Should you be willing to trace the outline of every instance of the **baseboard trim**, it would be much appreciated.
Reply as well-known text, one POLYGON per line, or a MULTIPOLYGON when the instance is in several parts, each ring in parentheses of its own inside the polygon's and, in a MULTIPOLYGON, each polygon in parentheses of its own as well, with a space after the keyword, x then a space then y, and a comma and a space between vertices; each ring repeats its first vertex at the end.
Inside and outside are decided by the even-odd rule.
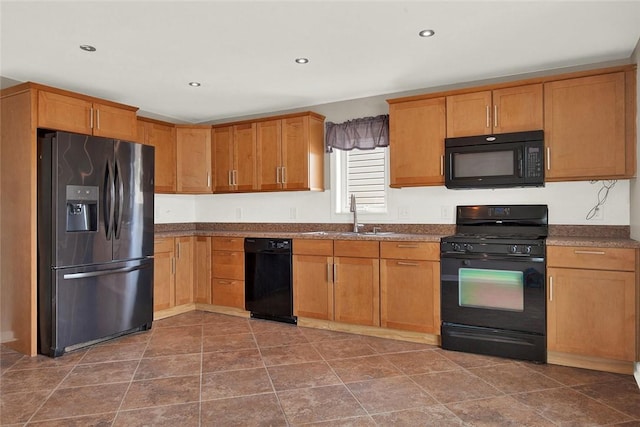
MULTIPOLYGON (((634 375, 634 362, 615 360, 567 353, 548 351, 547 354, 547 363, 552 364, 574 367, 622 374, 634 375)), ((636 379, 639 377, 636 371, 636 379)))

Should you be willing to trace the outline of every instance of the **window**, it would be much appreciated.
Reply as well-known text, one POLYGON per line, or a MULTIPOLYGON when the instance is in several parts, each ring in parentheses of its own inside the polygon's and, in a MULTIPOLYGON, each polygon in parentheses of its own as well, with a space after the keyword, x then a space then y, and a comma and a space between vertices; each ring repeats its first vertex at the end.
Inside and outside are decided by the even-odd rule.
POLYGON ((355 193, 358 212, 381 213, 387 213, 386 189, 388 184, 387 147, 380 147, 370 150, 355 149, 348 151, 336 150, 337 162, 337 213, 350 213, 350 195, 355 193))

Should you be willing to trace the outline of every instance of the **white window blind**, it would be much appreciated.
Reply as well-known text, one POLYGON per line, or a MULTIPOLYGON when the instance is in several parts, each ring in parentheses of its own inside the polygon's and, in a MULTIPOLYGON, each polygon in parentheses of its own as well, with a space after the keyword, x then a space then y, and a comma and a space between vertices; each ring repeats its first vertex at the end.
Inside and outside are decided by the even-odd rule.
POLYGON ((346 182, 344 206, 348 209, 350 195, 355 193, 358 210, 372 212, 386 212, 386 181, 385 177, 386 159, 386 148, 380 147, 372 150, 363 150, 355 149, 345 152, 346 158, 345 184, 346 182))

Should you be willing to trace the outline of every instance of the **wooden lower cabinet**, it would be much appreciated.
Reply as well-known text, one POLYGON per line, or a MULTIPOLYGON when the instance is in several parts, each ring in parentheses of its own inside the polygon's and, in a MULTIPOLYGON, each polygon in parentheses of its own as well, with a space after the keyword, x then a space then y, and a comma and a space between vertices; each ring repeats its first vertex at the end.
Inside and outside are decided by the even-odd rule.
POLYGON ((175 306, 193 303, 193 298, 194 246, 194 237, 190 236, 188 237, 179 237, 175 238, 176 251, 175 252, 176 265, 175 284, 175 306))
POLYGON ((326 320, 333 320, 333 240, 293 239, 293 289, 294 307, 293 312, 295 316, 326 320))
POLYGON ((154 242, 154 311, 164 310, 177 306, 193 303, 193 281, 194 261, 193 257, 194 237, 186 236, 173 238, 156 238, 154 242))
POLYGON ((632 363, 636 358, 637 333, 636 318, 637 295, 635 262, 636 258, 636 249, 566 247, 548 247, 547 338, 550 363, 554 362, 553 358, 566 359, 571 363, 571 358, 565 355, 574 355, 596 364, 592 366, 587 365, 581 367, 618 371, 616 362, 629 362, 628 369, 633 372, 632 363), (609 367, 607 360, 612 361, 609 367))
POLYGON ((360 325, 373 326, 380 326, 380 297, 379 274, 379 241, 358 241, 336 240, 334 244, 334 320, 338 322, 360 325))
POLYGON ((155 238, 154 243, 154 311, 169 309, 175 305, 175 273, 174 242, 174 238, 155 238))
POLYGON ((195 236, 194 259, 194 302, 198 303, 211 304, 212 300, 212 270, 211 266, 212 258, 212 248, 211 237, 195 236))
POLYGON ((440 334, 440 278, 439 247, 438 243, 409 242, 381 242, 380 278, 381 308, 381 327, 435 334, 440 334))
POLYGON ((294 315, 298 316, 366 326, 380 326, 379 277, 379 243, 375 241, 344 241, 293 239, 294 315))
POLYGON ((217 305, 244 309, 244 238, 212 237, 212 304, 217 305))

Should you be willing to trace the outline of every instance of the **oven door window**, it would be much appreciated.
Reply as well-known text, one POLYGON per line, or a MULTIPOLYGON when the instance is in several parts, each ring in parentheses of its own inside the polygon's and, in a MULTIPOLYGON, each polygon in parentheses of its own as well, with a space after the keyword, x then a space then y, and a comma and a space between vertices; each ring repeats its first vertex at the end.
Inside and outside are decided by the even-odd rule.
POLYGON ((465 307, 484 308, 520 312, 524 311, 524 276, 522 271, 495 270, 487 269, 460 268, 458 272, 459 301, 459 305, 465 307))

